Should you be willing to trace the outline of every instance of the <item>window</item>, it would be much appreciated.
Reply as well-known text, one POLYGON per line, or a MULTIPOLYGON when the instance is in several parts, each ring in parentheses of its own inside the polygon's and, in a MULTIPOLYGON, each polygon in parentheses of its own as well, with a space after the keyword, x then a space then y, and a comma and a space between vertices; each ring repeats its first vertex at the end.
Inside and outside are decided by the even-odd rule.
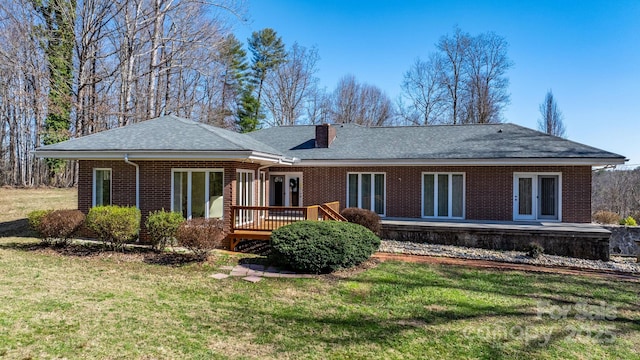
POLYGON ((185 218, 189 219, 194 218, 219 218, 223 217, 223 170, 213 170, 199 169, 189 170, 178 169, 173 171, 172 182, 172 211, 181 212, 185 218))
MULTIPOLYGON (((249 170, 238 170, 236 178, 236 205, 241 206, 253 206, 253 172, 249 170)), ((241 209, 236 215, 236 225, 241 224, 245 224, 253 220, 253 210, 241 209)))
POLYGON ((253 172, 249 170, 238 170, 236 180, 236 205, 243 206, 253 206, 253 172))
POLYGON ((422 183, 423 187, 422 216, 427 217, 460 218, 464 218, 464 201, 465 195, 464 174, 456 173, 423 173, 422 183))
POLYGON ((356 207, 371 210, 384 217, 385 211, 385 173, 348 173, 347 200, 347 207, 356 207))
POLYGON ((111 189, 111 169, 94 169, 93 179, 93 183, 92 206, 103 206, 112 204, 111 189))

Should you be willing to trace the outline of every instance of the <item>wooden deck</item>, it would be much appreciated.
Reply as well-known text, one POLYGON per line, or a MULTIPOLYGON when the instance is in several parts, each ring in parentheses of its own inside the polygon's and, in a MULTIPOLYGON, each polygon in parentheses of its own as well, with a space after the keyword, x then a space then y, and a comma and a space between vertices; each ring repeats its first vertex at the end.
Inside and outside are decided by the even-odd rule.
POLYGON ((318 221, 327 220, 346 221, 346 219, 339 214, 340 202, 333 202, 320 205, 302 207, 255 206, 232 206, 232 228, 229 235, 230 241, 230 249, 234 251, 239 242, 243 240, 269 240, 272 231, 280 227, 296 222, 306 220, 318 221))

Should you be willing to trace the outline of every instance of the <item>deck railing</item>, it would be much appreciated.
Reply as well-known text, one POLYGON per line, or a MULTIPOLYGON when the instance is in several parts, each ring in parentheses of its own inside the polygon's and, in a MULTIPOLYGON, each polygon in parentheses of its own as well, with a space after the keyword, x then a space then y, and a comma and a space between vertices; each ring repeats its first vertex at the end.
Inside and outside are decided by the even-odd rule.
POLYGON ((336 212, 339 207, 339 202, 334 202, 321 205, 316 205, 304 207, 264 206, 231 206, 232 219, 231 217, 232 230, 257 231, 271 231, 294 222, 305 220, 336 220, 334 216, 328 214, 336 212))

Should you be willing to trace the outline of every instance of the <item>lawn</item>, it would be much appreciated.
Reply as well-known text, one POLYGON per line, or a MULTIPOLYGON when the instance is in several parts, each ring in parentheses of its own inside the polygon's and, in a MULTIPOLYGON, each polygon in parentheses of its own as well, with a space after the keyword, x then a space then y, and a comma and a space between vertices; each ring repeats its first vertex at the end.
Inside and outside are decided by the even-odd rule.
POLYGON ((60 190, 0 190, 0 229, 11 223, 13 230, 0 239, 0 357, 23 359, 35 358, 141 358, 336 359, 477 358, 596 359, 611 358, 636 359, 640 349, 640 283, 616 282, 586 277, 480 270, 459 267, 387 262, 359 272, 306 279, 265 279, 255 285, 236 278, 217 280, 210 278, 220 265, 238 262, 243 256, 219 254, 205 263, 190 263, 179 266, 158 265, 133 254, 70 254, 60 249, 42 249, 25 229, 15 229, 16 223, 32 208, 73 207, 73 191, 60 190))

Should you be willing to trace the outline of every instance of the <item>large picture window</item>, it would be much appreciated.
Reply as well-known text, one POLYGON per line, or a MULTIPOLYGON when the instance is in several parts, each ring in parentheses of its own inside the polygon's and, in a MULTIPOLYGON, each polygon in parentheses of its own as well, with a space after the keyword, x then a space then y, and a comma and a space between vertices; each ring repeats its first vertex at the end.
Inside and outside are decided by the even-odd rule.
POLYGON ((197 218, 223 218, 223 170, 189 169, 178 169, 173 170, 172 183, 172 211, 181 212, 186 219, 197 218))
POLYGON ((94 169, 93 180, 92 203, 93 206, 104 206, 112 204, 112 198, 111 193, 112 185, 111 176, 112 172, 111 169, 94 169))
POLYGON ((348 173, 347 200, 347 207, 356 207, 371 210, 384 217, 385 211, 385 173, 348 173))
POLYGON ((422 217, 460 218, 464 218, 464 200, 465 194, 464 174, 458 173, 423 173, 422 184, 423 190, 422 213, 422 217))

